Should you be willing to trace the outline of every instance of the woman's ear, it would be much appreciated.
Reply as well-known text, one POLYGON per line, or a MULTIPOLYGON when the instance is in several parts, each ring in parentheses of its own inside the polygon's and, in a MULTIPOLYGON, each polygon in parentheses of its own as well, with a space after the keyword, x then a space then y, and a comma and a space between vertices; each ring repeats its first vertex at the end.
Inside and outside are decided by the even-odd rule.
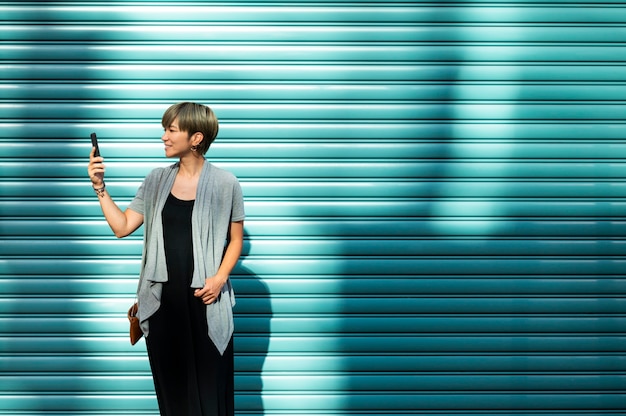
POLYGON ((191 138, 191 145, 196 146, 200 144, 203 141, 204 137, 203 133, 199 132, 197 132, 193 134, 191 138))

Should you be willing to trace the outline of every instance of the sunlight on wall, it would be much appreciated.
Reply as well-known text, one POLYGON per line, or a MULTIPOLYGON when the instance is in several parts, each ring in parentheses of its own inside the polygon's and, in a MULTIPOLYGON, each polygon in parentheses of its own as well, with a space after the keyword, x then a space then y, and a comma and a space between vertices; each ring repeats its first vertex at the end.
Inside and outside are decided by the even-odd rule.
MULTIPOLYGON (((520 98, 521 83, 516 81, 520 75, 516 67, 507 74, 513 82, 507 83, 503 82, 497 83, 497 91, 492 88, 486 90, 486 104, 476 101, 468 103, 463 85, 458 85, 458 80, 470 80, 476 77, 475 69, 468 65, 460 65, 457 75, 457 82, 451 80, 452 84, 450 98, 452 109, 450 117, 450 135, 447 145, 448 161, 460 162, 441 174, 441 178, 461 178, 481 185, 477 190, 478 194, 473 196, 464 196, 465 201, 451 202, 440 199, 434 202, 431 210, 432 216, 449 218, 462 217, 473 217, 474 228, 477 234, 487 236, 496 232, 502 222, 497 220, 508 216, 506 205, 498 201, 498 195, 503 194, 509 180, 510 163, 515 162, 512 143, 515 139, 515 129, 512 125, 518 118, 517 110, 515 102, 520 98), (468 120, 476 123, 498 125, 498 137, 492 137, 493 133, 486 133, 482 138, 467 137, 466 124, 468 120), (479 143, 482 150, 479 155, 474 152, 468 159, 467 143, 479 143), (478 164, 478 168, 468 174, 465 170, 466 163, 478 164)), ((441 198, 455 197, 451 180, 441 182, 438 192, 441 198)), ((472 48, 464 48, 459 59, 463 62, 481 62, 482 56, 472 53, 472 48)), ((440 222, 434 221, 432 226, 436 229, 440 222)))

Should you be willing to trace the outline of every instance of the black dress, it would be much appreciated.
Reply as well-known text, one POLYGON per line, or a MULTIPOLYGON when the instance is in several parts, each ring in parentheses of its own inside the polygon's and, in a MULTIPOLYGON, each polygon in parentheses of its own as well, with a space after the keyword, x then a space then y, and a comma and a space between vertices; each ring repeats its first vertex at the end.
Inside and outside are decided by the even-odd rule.
POLYGON ((193 296, 194 289, 190 287, 193 271, 193 258, 191 228, 191 217, 194 201, 182 201, 170 195, 167 200, 162 215, 166 261, 168 273, 168 282, 163 285, 160 309, 149 320, 149 334, 146 340, 151 368, 161 415, 172 416, 234 416, 234 375, 232 338, 225 353, 221 355, 209 338, 206 315, 206 308, 200 299, 193 296))

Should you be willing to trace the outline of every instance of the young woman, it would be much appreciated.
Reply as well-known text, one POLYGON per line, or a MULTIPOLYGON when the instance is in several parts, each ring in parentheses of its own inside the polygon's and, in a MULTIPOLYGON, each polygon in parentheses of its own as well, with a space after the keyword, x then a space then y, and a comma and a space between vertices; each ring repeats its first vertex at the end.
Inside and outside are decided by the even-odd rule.
POLYGON ((204 155, 218 134, 218 120, 210 108, 200 104, 184 102, 171 106, 162 117, 164 150, 167 157, 177 158, 178 162, 168 167, 155 169, 147 176, 127 209, 122 212, 107 191, 104 180, 105 168, 103 157, 95 157, 92 148, 88 172, 106 220, 116 236, 122 239, 144 224, 144 243, 140 278, 137 292, 139 308, 138 314, 144 334, 161 415, 186 416, 234 416, 233 318, 234 294, 228 277, 240 257, 243 244, 243 229, 244 211, 241 187, 235 175, 214 166, 205 159, 204 155))

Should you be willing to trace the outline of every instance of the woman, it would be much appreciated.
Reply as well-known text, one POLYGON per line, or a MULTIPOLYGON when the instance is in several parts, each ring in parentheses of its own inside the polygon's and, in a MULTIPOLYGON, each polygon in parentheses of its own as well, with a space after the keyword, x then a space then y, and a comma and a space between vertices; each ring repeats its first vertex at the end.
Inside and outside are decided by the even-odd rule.
POLYGON ((240 184, 235 176, 212 165, 203 157, 218 133, 218 121, 210 107, 185 101, 171 106, 162 117, 164 132, 162 139, 167 157, 179 159, 178 163, 154 170, 147 176, 127 209, 122 212, 108 193, 104 181, 105 166, 102 157, 96 157, 92 148, 88 172, 106 220, 117 237, 125 237, 144 224, 144 243, 141 272, 137 293, 139 306, 138 315, 144 335, 161 415, 218 416, 234 415, 233 321, 232 308, 235 302, 229 276, 240 256, 243 244, 243 199, 240 184))

